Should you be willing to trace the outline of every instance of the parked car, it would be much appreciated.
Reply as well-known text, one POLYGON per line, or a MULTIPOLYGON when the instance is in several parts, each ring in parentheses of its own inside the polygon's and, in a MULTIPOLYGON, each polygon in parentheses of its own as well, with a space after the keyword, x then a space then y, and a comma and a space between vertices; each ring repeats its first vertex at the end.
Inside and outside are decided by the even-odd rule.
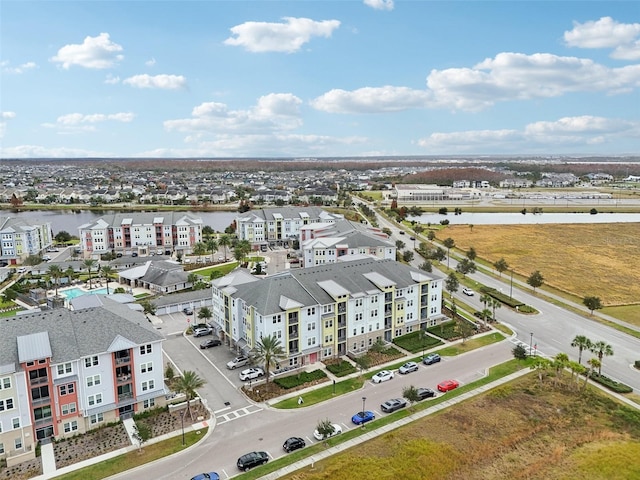
POLYGON ((24 273, 26 273, 27 270, 26 267, 19 267, 17 270, 18 275, 19 274, 24 273))
MULTIPOLYGON (((335 436, 342 433, 342 427, 338 424, 333 423, 335 424, 332 424, 333 429, 332 433, 326 436, 326 438, 328 438, 335 436)), ((325 438, 320 432, 316 429, 313 434, 314 438, 319 441, 324 440, 325 438)))
POLYGON ((402 408, 406 407, 407 403, 406 399, 400 398, 396 398, 385 401, 381 406, 381 410, 386 413, 391 413, 402 408))
POLYGON ((430 353, 432 354, 429 354, 423 358, 423 363, 426 365, 431 365, 435 363, 441 362, 441 358, 439 354, 435 353, 430 353))
POLYGON ((447 380, 443 381, 437 385, 437 389, 442 392, 447 392, 456 388, 459 386, 459 382, 455 380, 447 380))
POLYGON ((413 372, 418 371, 418 364, 412 361, 406 363, 400 367, 398 371, 399 371, 400 374, 407 374, 413 372))
POLYGON ((352 422, 356 425, 361 425, 367 422, 371 421, 375 419, 375 415, 374 412, 370 411, 362 411, 358 412, 352 416, 352 422))
POLYGON ((388 370, 382 370, 374 375, 372 378, 373 383, 379 383, 392 379, 394 376, 393 372, 388 370))
POLYGON ((43 255, 42 258, 43 261, 49 261, 51 260, 51 256, 49 255, 43 255))
POLYGON ((238 458, 237 463, 238 468, 241 470, 247 471, 252 468, 267 463, 269 459, 269 457, 267 453, 263 451, 256 451, 245 454, 238 458))
POLYGON ((471 289, 467 287, 465 287, 462 289, 462 293, 468 296, 474 296, 474 291, 471 289))
POLYGON ((249 358, 246 356, 239 356, 232 359, 234 360, 229 361, 226 365, 228 369, 233 369, 237 368, 242 367, 249 364, 249 358))
POLYGON ((191 480, 218 480, 220 479, 219 475, 215 472, 208 472, 210 473, 205 473, 199 474, 191 478, 191 480))
POLYGON ((183 313, 186 315, 193 315, 194 313, 193 309, 189 307, 186 307, 183 309, 183 313))
POLYGON ((210 339, 203 341, 200 345, 200 349, 207 349, 212 347, 219 346, 222 344, 221 340, 217 339, 210 339))
POLYGON ((241 372, 239 376, 240 380, 242 381, 253 380, 265 375, 263 374, 265 374, 262 368, 256 367, 251 367, 253 368, 246 369, 241 372))
POLYGON ((285 441, 283 445, 283 449, 288 453, 298 449, 305 448, 306 444, 305 440, 299 437, 290 437, 285 441))
POLYGON ((198 337, 210 335, 213 333, 213 329, 207 326, 208 327, 199 327, 194 329, 193 332, 194 337, 198 337))
POLYGON ((430 398, 435 397, 436 394, 434 390, 427 388, 426 388, 421 387, 416 389, 418 398, 419 400, 423 400, 427 398, 430 398))

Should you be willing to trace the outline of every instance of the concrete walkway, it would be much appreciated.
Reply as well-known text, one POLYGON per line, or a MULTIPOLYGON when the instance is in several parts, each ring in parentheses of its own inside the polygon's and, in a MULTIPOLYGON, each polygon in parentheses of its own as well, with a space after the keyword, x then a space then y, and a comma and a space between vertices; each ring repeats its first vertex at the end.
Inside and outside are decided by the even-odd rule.
POLYGON ((53 475, 56 471, 56 466, 54 450, 52 441, 41 446, 41 457, 42 467, 44 475, 53 475))
POLYGON ((137 429, 133 418, 127 418, 122 422, 125 429, 132 445, 137 445, 138 444, 136 440, 137 429))

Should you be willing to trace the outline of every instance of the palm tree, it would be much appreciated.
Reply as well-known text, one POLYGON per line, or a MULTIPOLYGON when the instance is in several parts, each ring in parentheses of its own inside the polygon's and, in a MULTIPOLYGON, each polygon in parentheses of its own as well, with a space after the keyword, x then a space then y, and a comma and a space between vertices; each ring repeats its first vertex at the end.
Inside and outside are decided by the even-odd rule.
POLYGON ((227 248, 232 244, 232 240, 229 234, 222 234, 218 240, 218 245, 224 249, 224 260, 226 263, 227 259, 227 248))
POLYGON ((212 318, 213 314, 209 308, 205 306, 200 309, 197 316, 198 318, 203 320, 205 324, 209 322, 207 321, 212 318))
POLYGON ((107 296, 109 293, 109 282, 111 278, 111 277, 115 272, 115 271, 112 266, 106 265, 101 269, 101 271, 102 275, 106 282, 107 292, 107 296))
POLYGON ((215 252, 218 248, 218 241, 217 243, 215 239, 208 239, 206 242, 206 247, 209 252, 211 252, 212 258, 213 260, 213 256, 215 252))
POLYGON ((48 272, 49 276, 53 279, 54 283, 55 291, 55 295, 57 298, 58 294, 58 288, 60 279, 64 273, 58 265, 50 265, 48 268, 48 272))
POLYGON ((76 275, 76 273, 71 265, 65 270, 64 274, 67 276, 68 280, 68 284, 71 285, 76 275))
POLYGON ((443 241, 443 245, 447 248, 447 269, 449 269, 450 249, 454 247, 455 243, 454 239, 453 239, 449 237, 443 241))
POLYGON ((278 360, 286 356, 285 352, 279 339, 274 336, 268 335, 257 342, 255 355, 253 355, 257 362, 263 364, 267 384, 269 381, 269 375, 271 366, 276 366, 278 360))
POLYGON ((193 416, 190 407, 190 402, 197 394, 197 389, 203 387, 206 382, 193 371, 184 371, 183 376, 175 380, 174 387, 177 392, 184 393, 186 397, 187 407, 187 411, 193 421, 193 416))
POLYGON ((198 261, 201 260, 201 256, 207 252, 207 245, 201 242, 199 242, 194 245, 193 249, 193 253, 198 256, 198 261))
POLYGON ((84 265, 87 267, 89 275, 89 289, 93 288, 92 287, 91 280, 92 279, 91 274, 91 270, 94 265, 95 265, 96 261, 93 259, 88 259, 84 260, 84 265))
POLYGON ((592 341, 583 335, 578 335, 572 340, 571 346, 575 348, 576 346, 579 350, 579 356, 578 363, 582 364, 581 363, 582 352, 585 350, 590 350, 592 346, 592 341))
POLYGON ((593 343, 590 349, 591 352, 597 355, 600 364, 598 368, 598 374, 601 375, 601 368, 603 356, 613 356, 614 352, 611 346, 604 341, 598 341, 593 343))
POLYGON ((492 309, 493 317, 493 322, 496 322, 496 309, 502 308, 501 307, 502 303, 499 300, 495 299, 492 298, 490 305, 492 309))
POLYGON ((567 354, 560 352, 553 358, 552 364, 555 369, 556 374, 554 384, 561 383, 562 372, 569 362, 569 358, 567 354))
POLYGON ((579 363, 574 361, 569 361, 568 366, 571 370, 572 375, 571 378, 571 384, 577 386, 579 382, 579 376, 586 371, 586 368, 579 363))
POLYGON ((596 368, 600 369, 601 367, 601 362, 596 358, 592 358, 587 361, 588 368, 589 367, 587 372, 585 376, 585 382, 583 388, 586 388, 589 378, 592 376, 593 372, 596 368))
POLYGON ((546 358, 541 356, 536 356, 533 363, 530 368, 533 370, 537 370, 538 374, 538 378, 541 385, 543 384, 544 376, 547 371, 551 365, 551 361, 546 358))

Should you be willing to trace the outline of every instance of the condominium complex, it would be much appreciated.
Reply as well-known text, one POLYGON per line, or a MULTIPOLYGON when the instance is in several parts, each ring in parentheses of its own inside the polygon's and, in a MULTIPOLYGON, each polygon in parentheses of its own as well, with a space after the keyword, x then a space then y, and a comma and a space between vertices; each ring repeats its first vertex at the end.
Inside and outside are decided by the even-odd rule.
POLYGON ((25 260, 28 256, 40 254, 52 245, 53 239, 51 224, 50 222, 35 223, 21 218, 0 217, 0 230, 1 252, 0 260, 5 264, 18 264, 25 260))
POLYGON ((220 335, 228 337, 239 350, 249 351, 255 348, 258 341, 265 336, 274 336, 281 341, 289 365, 310 364, 327 359, 367 350, 377 340, 388 341, 421 328, 437 325, 444 318, 441 312, 443 276, 439 273, 428 273, 392 260, 367 259, 339 262, 283 272, 260 280, 248 280, 246 276, 231 275, 212 281, 213 303, 212 307, 213 321, 218 327, 220 335))
POLYGON ((302 252, 303 267, 337 262, 339 258, 347 255, 370 256, 383 259, 396 259, 396 246, 382 230, 365 224, 353 222, 346 220, 340 220, 330 223, 313 223, 300 227, 300 248, 302 252))
POLYGON ((203 223, 202 219, 185 212, 157 212, 155 213, 119 213, 105 216, 79 227, 79 233, 82 251, 85 257, 91 257, 98 258, 100 254, 111 252, 115 253, 148 255, 149 254, 191 254, 194 245, 202 241, 202 231, 203 223))
POLYGON ((0 458, 5 458, 9 466, 35 457, 35 448, 38 441, 75 435, 165 402, 165 392, 163 376, 162 336, 155 331, 141 312, 130 309, 127 305, 105 300, 105 306, 75 311, 61 309, 5 318, 0 324, 0 458))
POLYGON ((321 208, 311 206, 309 207, 287 207, 253 210, 247 212, 236 217, 236 230, 239 240, 247 240, 255 247, 265 247, 269 245, 283 245, 292 240, 297 240, 302 226, 317 223, 333 223, 344 216, 327 212, 321 208))

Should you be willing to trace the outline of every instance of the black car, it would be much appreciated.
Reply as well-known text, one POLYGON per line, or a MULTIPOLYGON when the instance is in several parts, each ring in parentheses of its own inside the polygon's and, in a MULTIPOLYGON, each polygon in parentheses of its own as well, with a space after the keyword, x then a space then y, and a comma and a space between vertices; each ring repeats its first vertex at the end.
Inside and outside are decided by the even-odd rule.
POLYGON ((222 344, 221 340, 217 339, 210 339, 203 341, 200 345, 200 349, 205 349, 213 347, 219 346, 222 344))
POLYGON ((283 449, 288 453, 295 450, 303 448, 307 445, 303 438, 297 437, 290 437, 285 441, 283 445, 283 449))
POLYGON ((187 307, 183 309, 183 313, 186 315, 193 315, 193 309, 187 307))
POLYGON ((255 451, 246 454, 238 458, 237 463, 238 468, 241 470, 247 471, 252 468, 267 463, 269 459, 269 457, 267 453, 263 451, 255 452, 255 451))
POLYGON ((419 400, 423 400, 427 398, 435 397, 435 391, 429 388, 418 388, 417 391, 417 395, 419 400))

